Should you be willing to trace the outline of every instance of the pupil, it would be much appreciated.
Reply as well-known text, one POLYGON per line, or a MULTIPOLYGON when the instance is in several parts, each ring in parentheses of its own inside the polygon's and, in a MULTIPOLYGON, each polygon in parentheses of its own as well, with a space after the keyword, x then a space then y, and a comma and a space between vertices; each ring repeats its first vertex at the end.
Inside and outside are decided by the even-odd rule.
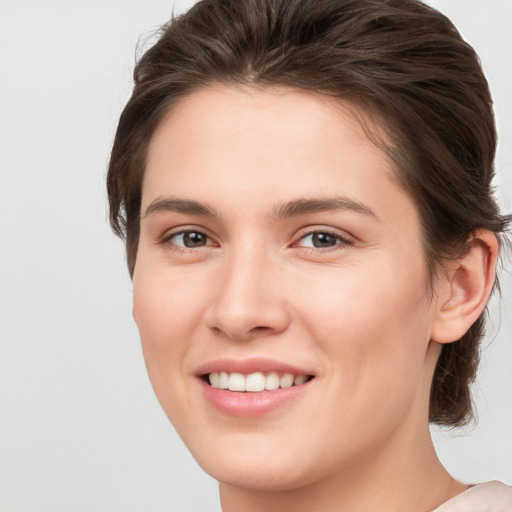
POLYGON ((313 245, 316 247, 331 247, 335 245, 336 243, 336 237, 328 233, 315 233, 313 236, 313 245))
POLYGON ((189 232, 184 234, 184 245, 187 247, 197 247, 205 245, 206 241, 206 237, 202 234, 197 232, 189 232))

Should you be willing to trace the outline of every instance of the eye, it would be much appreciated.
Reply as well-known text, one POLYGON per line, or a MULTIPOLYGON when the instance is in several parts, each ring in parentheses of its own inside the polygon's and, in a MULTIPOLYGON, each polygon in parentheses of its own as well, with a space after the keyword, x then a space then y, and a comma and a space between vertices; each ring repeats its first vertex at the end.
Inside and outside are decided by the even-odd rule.
POLYGON ((191 230, 186 230, 171 235, 166 238, 165 241, 174 245, 178 247, 190 249, 203 247, 208 245, 212 245, 211 239, 205 234, 199 231, 191 230))
POLYGON ((327 231, 314 231, 316 232, 309 233, 302 237, 297 244, 300 247, 319 249, 328 249, 343 245, 352 245, 351 241, 343 237, 338 234, 327 231))

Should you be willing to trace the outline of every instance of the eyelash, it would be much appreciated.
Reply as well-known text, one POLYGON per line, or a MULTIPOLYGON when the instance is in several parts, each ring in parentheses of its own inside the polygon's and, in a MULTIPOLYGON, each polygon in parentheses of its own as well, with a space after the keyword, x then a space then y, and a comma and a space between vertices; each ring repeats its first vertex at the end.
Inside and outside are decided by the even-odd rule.
POLYGON ((182 253, 189 252, 195 252, 199 249, 213 245, 207 243, 213 240, 205 233, 197 229, 182 229, 182 230, 165 235, 160 242, 161 245, 164 245, 171 250, 182 253), (193 234, 201 236, 206 238, 206 244, 198 247, 187 247, 184 245, 178 245, 172 241, 172 239, 179 236, 184 236, 188 234, 193 234))
MULTIPOLYGON (((343 236, 333 230, 327 229, 314 229, 307 231, 303 231, 297 241, 292 244, 292 247, 297 247, 303 250, 317 253, 320 252, 327 252, 342 247, 348 247, 354 245, 353 240, 343 236), (301 246, 299 243, 308 237, 313 237, 316 235, 327 235, 334 238, 336 241, 335 245, 322 248, 318 247, 301 246)), ((205 233, 197 229, 182 229, 182 230, 165 235, 159 243, 174 251, 181 253, 190 252, 195 252, 206 247, 218 246, 218 244, 212 243, 212 239, 205 233), (197 247, 187 247, 184 245, 179 245, 172 241, 173 238, 188 235, 194 234, 206 238, 206 243, 197 247)))
POLYGON ((345 247, 352 246, 355 242, 347 237, 343 236, 339 233, 329 229, 323 228, 319 229, 316 229, 305 232, 300 236, 298 241, 292 245, 300 247, 303 249, 316 252, 325 252, 336 249, 340 247, 345 247), (322 248, 318 247, 314 247, 300 246, 299 243, 308 237, 313 237, 316 235, 327 235, 334 238, 336 241, 335 245, 327 247, 322 248))

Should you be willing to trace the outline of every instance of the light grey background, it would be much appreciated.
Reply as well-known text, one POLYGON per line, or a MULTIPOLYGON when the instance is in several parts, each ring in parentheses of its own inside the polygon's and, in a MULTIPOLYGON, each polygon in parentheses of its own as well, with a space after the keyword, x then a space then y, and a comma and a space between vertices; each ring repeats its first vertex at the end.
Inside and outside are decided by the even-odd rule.
MULTIPOLYGON (((104 175, 117 118, 130 91, 136 39, 169 19, 174 3, 178 13, 193 1, 147 0, 2 0, 0 8, 0 512, 79 512, 216 511, 219 507, 215 481, 204 475, 188 454, 157 404, 146 376, 136 329, 131 317, 131 284, 126 271, 122 245, 107 228, 104 175)), ((502 275, 503 298, 491 308, 494 331, 501 324, 500 334, 487 343, 476 393, 480 420, 474 429, 449 433, 435 429, 434 437, 442 459, 457 478, 473 482, 497 478, 512 484, 512 281, 510 273, 502 275)), ((448 14, 479 52, 495 98, 500 144, 497 162, 501 204, 509 213, 512 205, 512 0, 432 0, 432 4, 448 14)))

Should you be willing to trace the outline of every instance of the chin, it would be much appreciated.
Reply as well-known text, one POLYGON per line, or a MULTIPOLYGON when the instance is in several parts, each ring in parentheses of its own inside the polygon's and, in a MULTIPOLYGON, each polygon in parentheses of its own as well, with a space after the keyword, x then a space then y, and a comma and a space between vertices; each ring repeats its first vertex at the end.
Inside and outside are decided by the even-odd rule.
POLYGON ((208 474, 221 483, 249 490, 258 491, 275 492, 292 490, 304 487, 313 483, 316 479, 313 475, 305 473, 297 467, 293 468, 284 461, 266 461, 263 463, 238 459, 232 463, 206 464, 201 466, 208 474))
POLYGON ((256 435, 248 435, 244 440, 242 436, 233 435, 215 442, 212 438, 199 445, 195 443, 187 443, 190 451, 204 471, 221 483, 236 487, 258 491, 286 491, 308 486, 322 477, 320 473, 326 469, 325 458, 319 455, 319 449, 313 457, 307 447, 302 443, 293 442, 293 438, 256 435))

